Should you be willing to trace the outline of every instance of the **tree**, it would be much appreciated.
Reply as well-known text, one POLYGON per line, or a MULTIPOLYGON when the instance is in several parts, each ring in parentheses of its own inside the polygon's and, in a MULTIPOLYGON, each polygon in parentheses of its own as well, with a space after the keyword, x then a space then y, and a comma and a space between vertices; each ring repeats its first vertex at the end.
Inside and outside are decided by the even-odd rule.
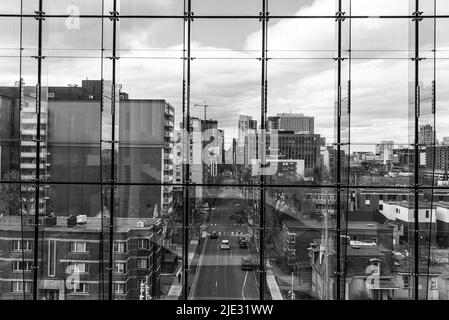
MULTIPOLYGON (((7 215, 19 215, 21 210, 20 191, 20 184, 16 183, 2 183, 0 186, 0 213, 7 215)), ((13 172, 7 172, 3 177, 3 181, 12 181, 17 180, 13 174, 13 172)))
MULTIPOLYGON (((32 209, 34 208, 35 200, 35 187, 29 183, 18 183, 20 180, 20 173, 14 169, 4 174, 3 179, 5 181, 12 181, 12 183, 5 183, 0 185, 0 212, 4 214, 13 215, 19 215, 22 213, 25 215, 33 214, 32 209)), ((55 196, 53 188, 46 188, 46 195, 50 201, 47 210, 51 210, 52 203, 55 196)))
POLYGON ((279 187, 275 186, 267 189, 266 202, 266 224, 267 228, 266 235, 266 257, 280 259, 282 255, 282 222, 287 218, 297 220, 301 219, 303 213, 304 203, 304 194, 300 188, 294 187, 294 183, 300 181, 301 177, 294 175, 282 175, 278 174, 272 178, 275 183, 280 185, 279 187), (292 184, 292 188, 287 188, 284 186, 290 184, 292 184))

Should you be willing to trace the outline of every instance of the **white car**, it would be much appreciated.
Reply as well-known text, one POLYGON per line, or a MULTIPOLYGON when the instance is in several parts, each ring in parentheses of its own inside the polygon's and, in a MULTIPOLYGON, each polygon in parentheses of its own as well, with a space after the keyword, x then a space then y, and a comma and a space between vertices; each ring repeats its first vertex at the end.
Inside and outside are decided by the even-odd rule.
POLYGON ((229 240, 222 240, 220 245, 220 249, 223 250, 229 250, 230 248, 230 244, 229 240))
POLYGON ((253 220, 250 218, 248 218, 248 225, 251 226, 253 225, 253 220))

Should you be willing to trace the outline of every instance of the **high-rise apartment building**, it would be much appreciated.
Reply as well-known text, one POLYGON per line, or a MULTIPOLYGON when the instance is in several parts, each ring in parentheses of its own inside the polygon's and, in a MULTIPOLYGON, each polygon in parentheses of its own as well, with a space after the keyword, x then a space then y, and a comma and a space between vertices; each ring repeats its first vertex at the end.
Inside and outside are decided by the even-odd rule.
MULTIPOLYGON (((174 109, 165 100, 131 100, 125 92, 120 95, 121 100, 116 102, 116 111, 120 119, 116 124, 118 148, 111 150, 111 134, 112 130, 110 113, 111 101, 106 99, 108 83, 97 80, 83 80, 81 86, 59 87, 46 87, 41 102, 40 153, 40 176, 42 182, 47 182, 52 187, 42 187, 42 193, 46 196, 40 197, 40 212, 65 216, 75 214, 94 216, 102 210, 101 203, 106 200, 104 192, 99 184, 110 180, 140 183, 171 183, 173 179, 173 129, 174 109), (110 161, 112 151, 116 154, 117 160, 115 166, 111 169, 110 161), (48 193, 57 194, 57 197, 51 198, 48 193), (71 181, 79 184, 64 184, 71 181)), ((20 163, 20 176, 24 181, 36 179, 36 150, 37 116, 35 87, 23 86, 20 96, 18 87, 9 88, 5 87, 0 88, 0 94, 3 107, 7 102, 15 117, 12 126, 20 126, 20 151, 18 155, 20 163), (20 100, 22 106, 20 113, 16 107, 20 100)), ((124 217, 153 217, 171 213, 173 200, 171 186, 154 186, 131 185, 133 186, 118 186, 119 208, 117 215, 124 217)), ((5 174, 6 169, 14 170, 14 164, 8 164, 2 155, 2 173, 5 174)), ((34 213, 33 208, 27 207, 26 211, 29 215, 34 213)), ((33 188, 27 188, 24 193, 33 192, 33 188)))
POLYGON ((435 141, 435 132, 431 124, 424 124, 426 125, 421 125, 419 128, 419 133, 418 140, 419 144, 425 147, 433 146, 435 141))

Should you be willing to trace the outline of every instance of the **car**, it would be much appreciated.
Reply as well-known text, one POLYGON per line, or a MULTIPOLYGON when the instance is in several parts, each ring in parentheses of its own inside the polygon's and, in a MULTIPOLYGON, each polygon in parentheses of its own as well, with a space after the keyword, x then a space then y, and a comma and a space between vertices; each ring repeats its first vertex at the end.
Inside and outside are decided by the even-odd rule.
POLYGON ((216 231, 212 231, 210 235, 210 238, 213 239, 217 239, 218 237, 218 233, 216 231))
POLYGON ((222 240, 220 245, 220 249, 223 250, 229 250, 230 248, 230 244, 229 240, 222 240))
POLYGON ((241 269, 244 270, 252 270, 256 268, 257 268, 257 262, 253 260, 250 256, 246 256, 241 258, 241 269))
POLYGON ((244 241, 240 241, 239 244, 239 248, 245 249, 248 248, 248 243, 245 239, 244 241))
POLYGON ((248 248, 248 239, 244 236, 239 236, 238 242, 239 244, 239 248, 248 248))
POLYGON ((248 225, 251 226, 253 225, 253 219, 249 218, 248 219, 248 225))

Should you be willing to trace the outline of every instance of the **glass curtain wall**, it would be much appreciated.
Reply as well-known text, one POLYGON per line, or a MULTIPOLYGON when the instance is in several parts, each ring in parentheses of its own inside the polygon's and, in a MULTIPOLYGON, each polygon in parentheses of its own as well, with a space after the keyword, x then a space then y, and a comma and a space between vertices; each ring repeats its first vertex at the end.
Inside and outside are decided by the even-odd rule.
POLYGON ((306 299, 339 300, 444 300, 448 298, 449 278, 449 137, 447 112, 449 97, 445 84, 449 76, 449 7, 445 0, 370 1, 366 0, 248 0, 244 1, 194 0, 94 0, 13 0, 0 4, 0 122, 0 299, 59 300, 128 300, 181 299, 301 300, 306 299))

